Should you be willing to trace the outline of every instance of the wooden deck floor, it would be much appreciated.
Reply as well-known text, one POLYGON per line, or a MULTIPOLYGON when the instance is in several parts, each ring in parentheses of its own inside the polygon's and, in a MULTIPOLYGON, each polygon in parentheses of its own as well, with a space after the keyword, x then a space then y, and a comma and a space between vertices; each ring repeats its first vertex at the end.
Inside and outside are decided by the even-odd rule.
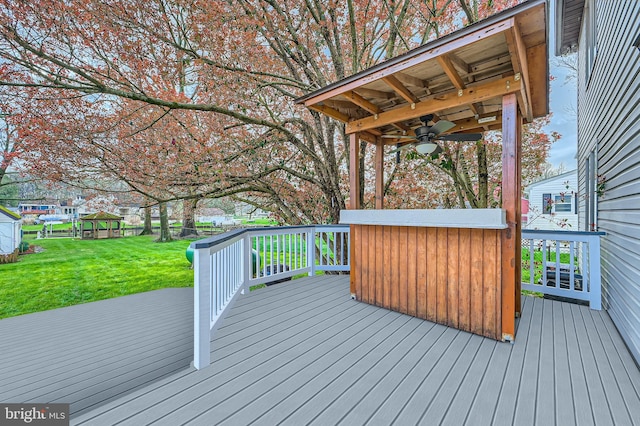
POLYGON ((144 386, 179 370, 188 370, 193 357, 193 288, 160 290, 0 320, 0 402, 56 402, 69 403, 72 417, 79 415, 126 393, 144 386))
MULTIPOLYGON (((592 311, 583 306, 525 297, 516 344, 501 343, 354 301, 349 298, 348 277, 327 276, 302 279, 256 291, 240 298, 212 340, 212 366, 198 372, 188 367, 123 392, 120 398, 110 397, 92 405, 78 406, 72 424, 106 425, 185 424, 203 425, 290 424, 346 425, 361 424, 461 424, 550 425, 633 424, 640 419, 640 373, 605 311, 592 311)), ((36 373, 14 357, 9 360, 2 351, 2 368, 8 372, 20 367, 13 380, 27 381, 36 373)), ((189 340, 183 351, 190 356, 190 334, 186 330, 183 337, 176 327, 166 331, 175 343, 189 340)), ((46 396, 25 392, 12 400, 42 401, 46 396)), ((132 349, 141 345, 132 335, 123 347, 132 349)), ((54 393, 56 401, 65 402, 67 391, 54 393)), ((120 332, 106 327, 100 333, 107 336, 120 332)), ((5 383, 10 389, 1 400, 12 394, 13 381, 5 383)), ((155 356, 162 360, 164 351, 156 349, 155 356)), ((188 296, 175 296, 177 305, 188 296)), ((163 309, 178 315, 168 304, 163 309)), ((2 336, 7 325, 0 321, 2 336)), ((74 375, 67 377, 73 385, 74 375)), ((102 320, 108 322, 106 312, 102 320)))

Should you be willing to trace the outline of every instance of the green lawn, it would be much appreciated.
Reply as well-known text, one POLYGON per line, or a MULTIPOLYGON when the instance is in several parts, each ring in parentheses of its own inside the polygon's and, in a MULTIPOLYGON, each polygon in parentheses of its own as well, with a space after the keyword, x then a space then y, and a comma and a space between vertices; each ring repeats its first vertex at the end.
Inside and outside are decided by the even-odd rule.
MULTIPOLYGON (((530 276, 530 254, 529 250, 523 248, 522 253, 522 282, 529 282, 530 276)), ((542 261, 543 259, 541 250, 534 250, 534 283, 537 283, 542 277, 542 261)), ((556 256, 556 251, 547 251, 547 264, 555 264, 556 256)), ((560 263, 569 264, 570 262, 570 257, 569 253, 560 253, 560 263)), ((578 265, 578 260, 574 258, 574 264, 578 265)))
POLYGON ((30 241, 46 250, 41 253, 20 256, 19 262, 11 264, 0 264, 0 318, 40 311, 168 287, 187 287, 193 285, 193 274, 184 252, 191 241, 181 240, 165 243, 153 243, 153 236, 145 236, 105 240, 48 239, 30 241))

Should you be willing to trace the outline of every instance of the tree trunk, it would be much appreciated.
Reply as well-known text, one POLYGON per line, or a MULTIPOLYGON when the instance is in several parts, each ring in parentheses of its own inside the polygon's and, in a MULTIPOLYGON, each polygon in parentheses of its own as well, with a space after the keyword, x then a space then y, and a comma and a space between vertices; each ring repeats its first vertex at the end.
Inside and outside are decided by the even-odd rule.
POLYGON ((479 170, 478 179, 478 194, 479 208, 488 208, 488 183, 489 175, 488 170, 487 153, 487 149, 485 144, 481 141, 477 143, 477 152, 478 172, 479 170))
POLYGON ((143 229, 139 235, 151 235, 153 234, 151 217, 151 209, 149 206, 145 206, 147 207, 144 207, 144 224, 143 229))
POLYGON ((159 203, 160 221, 160 226, 161 228, 160 233, 160 237, 155 241, 160 242, 167 242, 172 241, 172 238, 170 232, 168 220, 167 206, 165 202, 159 203))
POLYGON ((359 154, 360 152, 359 163, 358 178, 360 182, 359 185, 360 192, 359 196, 360 204, 356 207, 359 209, 364 209, 365 197, 365 162, 366 152, 368 143, 364 141, 360 141, 360 145, 359 154))
POLYGON ((179 235, 181 238, 192 235, 198 235, 195 220, 195 215, 197 204, 199 200, 198 198, 183 200, 183 212, 182 227, 181 231, 179 235))

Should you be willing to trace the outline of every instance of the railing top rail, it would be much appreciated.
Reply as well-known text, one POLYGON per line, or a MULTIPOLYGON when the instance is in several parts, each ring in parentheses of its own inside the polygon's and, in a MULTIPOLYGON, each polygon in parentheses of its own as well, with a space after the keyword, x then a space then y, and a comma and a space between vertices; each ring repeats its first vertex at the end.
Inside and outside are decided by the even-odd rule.
POLYGON ((193 242, 190 245, 191 248, 196 249, 203 249, 210 248, 214 246, 219 245, 228 241, 232 239, 243 235, 247 230, 243 228, 227 232, 204 239, 193 242))
POLYGON ((602 236, 606 235, 606 232, 598 231, 599 232, 579 231, 552 230, 540 230, 526 229, 522 229, 522 235, 526 234, 537 235, 541 235, 545 234, 546 235, 550 234, 555 235, 562 236, 566 235, 567 236, 602 236))
POLYGON ((243 235, 246 233, 252 233, 267 232, 276 230, 280 231, 287 230, 297 230, 313 228, 319 229, 328 228, 340 228, 349 229, 349 225, 331 224, 324 225, 307 225, 287 226, 265 227, 260 227, 242 228, 200 240, 191 243, 190 247, 194 249, 207 249, 224 243, 232 239, 243 235))

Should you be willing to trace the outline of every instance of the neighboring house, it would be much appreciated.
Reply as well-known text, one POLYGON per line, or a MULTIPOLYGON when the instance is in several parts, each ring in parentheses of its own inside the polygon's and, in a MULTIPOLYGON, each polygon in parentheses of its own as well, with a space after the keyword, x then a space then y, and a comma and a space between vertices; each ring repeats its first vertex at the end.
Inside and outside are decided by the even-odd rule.
POLYGON ((59 213, 65 217, 70 221, 79 217, 78 211, 78 207, 73 204, 73 200, 69 199, 70 200, 64 200, 60 202, 59 213))
POLYGON ((43 203, 31 202, 27 202, 18 204, 18 210, 22 216, 32 215, 37 216, 44 214, 56 214, 59 207, 59 205, 52 202, 43 203))
POLYGON ((22 221, 20 215, 0 205, 0 256, 16 256, 19 245, 21 241, 21 233, 22 221))
POLYGON ((576 169, 565 173, 533 183, 525 191, 529 196, 529 210, 526 225, 523 219, 523 228, 530 229, 561 230, 578 230, 577 197, 577 174, 576 169))
POLYGON ((578 47, 578 178, 580 198, 579 209, 579 230, 595 230, 607 232, 602 239, 602 266, 603 304, 636 360, 640 363, 640 48, 640 1, 557 0, 556 16, 557 34, 556 55, 578 47))

